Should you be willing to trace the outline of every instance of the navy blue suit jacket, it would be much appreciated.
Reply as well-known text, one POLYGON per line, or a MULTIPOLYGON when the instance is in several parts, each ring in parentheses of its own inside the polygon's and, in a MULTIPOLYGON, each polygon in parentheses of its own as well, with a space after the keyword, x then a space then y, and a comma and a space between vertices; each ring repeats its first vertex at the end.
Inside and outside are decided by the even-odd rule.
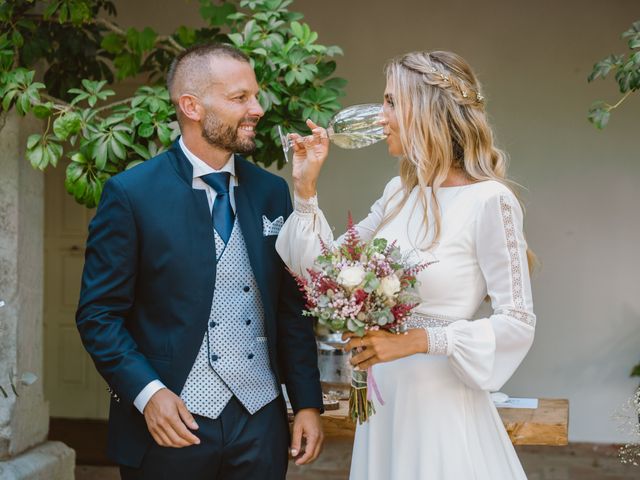
MULTIPOLYGON (((152 439, 143 416, 133 405, 134 399, 151 380, 159 379, 176 394, 180 393, 199 350, 209 317, 216 275, 215 246, 211 217, 205 191, 192 189, 192 166, 176 142, 170 150, 112 178, 106 183, 96 215, 90 224, 80 298, 76 321, 84 345, 113 393, 110 407, 108 455, 121 465, 138 466, 152 439)), ((287 218, 293 209, 286 181, 235 155, 235 169, 239 186, 235 187, 236 215, 246 243, 251 265, 261 293, 271 362, 278 381, 285 384, 294 410, 322 406, 315 342, 310 321, 301 315, 303 304, 301 295, 275 249, 275 236, 263 236, 262 214, 271 220, 281 216, 287 218)))

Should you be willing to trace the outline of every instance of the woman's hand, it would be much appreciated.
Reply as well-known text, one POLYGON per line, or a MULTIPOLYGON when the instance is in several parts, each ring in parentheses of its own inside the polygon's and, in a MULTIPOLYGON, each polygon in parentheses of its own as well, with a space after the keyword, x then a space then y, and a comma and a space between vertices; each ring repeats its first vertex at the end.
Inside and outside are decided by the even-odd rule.
POLYGON ((365 370, 374 364, 391 361, 417 353, 426 353, 428 350, 428 338, 424 329, 411 329, 405 334, 398 335, 385 331, 380 330, 374 331, 367 331, 364 337, 360 337, 353 333, 343 333, 343 340, 349 339, 349 342, 345 345, 344 349, 348 352, 355 348, 363 348, 363 350, 355 355, 351 359, 351 364, 361 370, 365 370))
POLYGON ((292 175, 296 194, 304 199, 308 199, 316 194, 316 184, 323 164, 327 157, 329 148, 329 141, 326 129, 318 126, 310 120, 307 120, 307 124, 312 131, 311 135, 303 137, 294 133, 290 134, 289 137, 293 143, 293 170, 292 175))

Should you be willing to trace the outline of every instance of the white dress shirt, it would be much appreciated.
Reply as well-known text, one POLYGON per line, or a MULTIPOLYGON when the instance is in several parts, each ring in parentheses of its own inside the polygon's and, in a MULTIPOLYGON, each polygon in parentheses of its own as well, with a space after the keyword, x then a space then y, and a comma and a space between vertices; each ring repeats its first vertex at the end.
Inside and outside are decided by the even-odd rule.
MULTIPOLYGON (((229 188, 230 204, 235 214, 236 207, 235 203, 234 188, 237 184, 237 178, 235 175, 235 165, 233 153, 229 158, 226 164, 219 170, 214 169, 190 151, 183 142, 183 138, 180 136, 179 143, 180 147, 187 158, 193 167, 193 174, 192 187, 195 189, 205 190, 210 210, 211 212, 217 194, 213 188, 203 181, 201 177, 210 173, 230 172, 229 188)), ((159 390, 166 387, 158 378, 147 384, 134 400, 135 407, 142 413, 151 397, 159 390)))

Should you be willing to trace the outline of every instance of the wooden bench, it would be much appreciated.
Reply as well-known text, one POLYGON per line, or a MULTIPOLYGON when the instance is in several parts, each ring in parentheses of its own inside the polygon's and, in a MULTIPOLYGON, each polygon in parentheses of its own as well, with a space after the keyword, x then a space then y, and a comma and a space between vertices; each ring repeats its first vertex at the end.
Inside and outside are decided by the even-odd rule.
MULTIPOLYGON (((569 405, 567 399, 539 399, 538 409, 526 409, 498 408, 499 413, 513 444, 518 445, 534 445, 563 446, 568 444, 568 413, 569 405)), ((340 401, 340 409, 327 411, 322 416, 323 425, 326 437, 354 437, 355 426, 348 416, 348 401, 340 401)))

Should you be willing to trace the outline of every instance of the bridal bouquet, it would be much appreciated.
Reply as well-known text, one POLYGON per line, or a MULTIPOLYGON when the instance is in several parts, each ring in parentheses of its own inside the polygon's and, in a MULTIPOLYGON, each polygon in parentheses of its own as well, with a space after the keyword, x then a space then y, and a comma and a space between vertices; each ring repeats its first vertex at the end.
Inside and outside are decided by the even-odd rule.
MULTIPOLYGON (((363 337, 366 331, 382 329, 395 333, 402 333, 405 320, 420 300, 416 290, 417 282, 416 275, 429 264, 409 265, 396 244, 381 238, 366 243, 360 239, 350 216, 343 244, 330 248, 322 241, 322 253, 315 261, 315 268, 308 269, 309 279, 293 274, 306 299, 304 315, 316 317, 320 324, 337 333, 351 332, 363 337)), ((383 403, 371 371, 362 371, 353 369, 349 406, 351 419, 360 423, 366 422, 375 411, 369 391, 374 390, 381 404, 383 403)))

